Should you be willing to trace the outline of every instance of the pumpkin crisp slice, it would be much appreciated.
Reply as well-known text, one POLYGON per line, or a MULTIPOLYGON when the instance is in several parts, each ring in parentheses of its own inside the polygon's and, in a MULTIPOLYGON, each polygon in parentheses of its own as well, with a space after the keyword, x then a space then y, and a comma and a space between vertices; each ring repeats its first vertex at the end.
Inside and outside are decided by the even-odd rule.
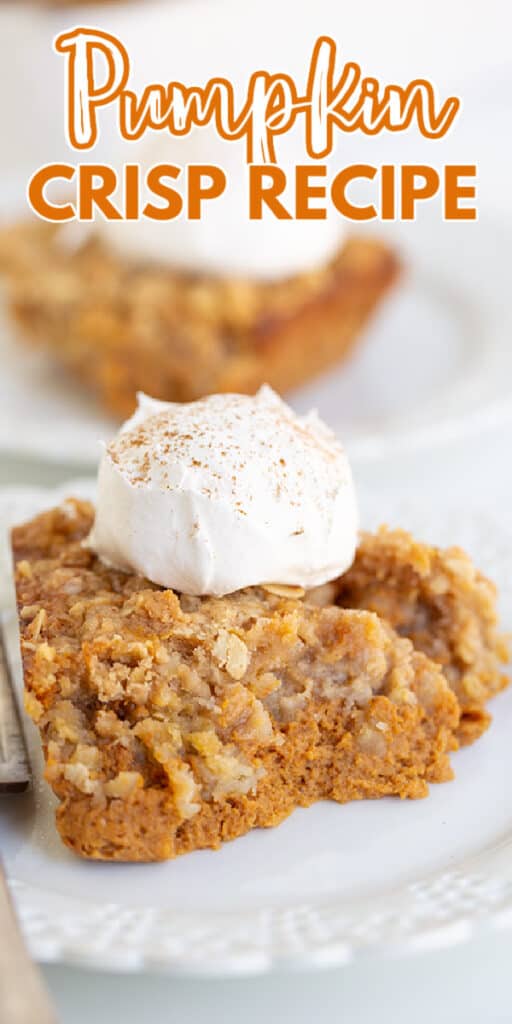
POLYGON ((508 640, 498 632, 495 585, 478 571, 464 551, 454 546, 445 550, 417 542, 407 531, 382 528, 375 534, 363 533, 353 567, 330 590, 328 598, 346 607, 373 611, 390 623, 399 635, 410 638, 415 647, 439 663, 460 704, 461 716, 458 737, 462 744, 472 743, 488 726, 491 719, 486 707, 487 701, 509 684, 509 678, 502 669, 509 657, 508 640))
POLYGON ((257 826, 275 826, 295 808, 326 798, 340 802, 384 796, 423 797, 430 783, 452 778, 447 752, 455 748, 460 706, 438 666, 372 611, 346 609, 334 603, 319 606, 280 589, 249 588, 223 598, 190 598, 153 585, 143 578, 106 568, 82 543, 91 528, 94 512, 89 503, 70 501, 12 531, 27 709, 40 731, 46 762, 46 778, 58 797, 57 824, 64 843, 83 857, 111 860, 156 861, 204 847, 217 847, 257 826))

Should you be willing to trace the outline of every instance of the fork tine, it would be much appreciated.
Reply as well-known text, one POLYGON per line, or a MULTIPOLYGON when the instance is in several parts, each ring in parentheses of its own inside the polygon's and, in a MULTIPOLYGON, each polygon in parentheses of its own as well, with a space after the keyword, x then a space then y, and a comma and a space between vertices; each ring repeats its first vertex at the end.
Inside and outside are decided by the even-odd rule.
POLYGON ((0 793, 24 792, 31 784, 31 771, 23 731, 19 717, 9 665, 5 640, 3 621, 0 616, 0 793))

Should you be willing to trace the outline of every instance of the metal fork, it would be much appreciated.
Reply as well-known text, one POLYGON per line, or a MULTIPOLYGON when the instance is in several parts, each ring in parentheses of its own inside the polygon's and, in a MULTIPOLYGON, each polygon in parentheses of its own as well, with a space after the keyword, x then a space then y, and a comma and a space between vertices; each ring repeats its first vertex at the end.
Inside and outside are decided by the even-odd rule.
MULTIPOLYGON (((4 872, 0 861, 0 1022, 7 1024, 57 1024, 57 1018, 50 1002, 41 974, 27 952, 10 897, 4 872)), ((22 729, 17 709, 7 655, 2 622, 0 618, 0 795, 24 792, 31 784, 31 771, 22 729)))

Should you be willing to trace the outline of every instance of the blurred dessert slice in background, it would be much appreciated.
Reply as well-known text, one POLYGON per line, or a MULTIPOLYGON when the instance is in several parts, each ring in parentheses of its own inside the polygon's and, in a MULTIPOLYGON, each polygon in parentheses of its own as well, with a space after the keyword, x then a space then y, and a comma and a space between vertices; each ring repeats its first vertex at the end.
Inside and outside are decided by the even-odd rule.
POLYGON ((137 391, 142 390, 164 400, 189 401, 211 392, 253 392, 265 381, 281 392, 299 385, 347 355, 357 341, 361 329, 396 276, 396 257, 380 242, 361 238, 348 239, 324 265, 288 277, 264 280, 254 277, 198 273, 147 260, 124 256, 94 233, 78 248, 72 251, 58 241, 62 230, 42 223, 24 223, 3 234, 0 244, 0 263, 6 276, 8 307, 26 339, 43 346, 76 376, 115 417, 132 413, 137 391))
MULTIPOLYGON (((28 217, 25 186, 38 167, 57 161, 90 161, 91 154, 70 153, 64 138, 64 58, 51 50, 55 35, 80 23, 84 8, 74 4, 20 3, 0 8, 0 55, 16 52, 17 40, 23 37, 24 62, 11 71, 17 82, 15 111, 6 111, 12 139, 3 172, 16 182, 21 202, 11 203, 0 234, 0 264, 8 308, 21 336, 43 348, 116 418, 132 413, 138 389, 164 400, 187 401, 215 391, 253 392, 265 381, 284 393, 344 358, 356 344, 365 323, 396 276, 397 258, 380 242, 347 235, 347 225, 337 213, 323 219, 279 220, 268 210, 260 221, 249 220, 245 142, 222 140, 209 125, 178 139, 163 131, 148 133, 135 143, 120 140, 114 109, 101 109, 100 138, 91 159, 118 168, 137 161, 143 175, 156 165, 213 164, 224 169, 228 183, 223 195, 206 203, 200 220, 107 222, 99 215, 92 224, 71 222, 55 227, 28 217)), ((275 17, 293 19, 294 37, 268 34, 265 18, 230 0, 120 0, 87 5, 88 22, 121 38, 130 54, 134 86, 173 80, 199 86, 222 71, 243 98, 249 72, 258 68, 286 72, 303 81, 316 37, 328 28, 328 3, 320 0, 314 11, 299 11, 287 0, 275 17)), ((301 125, 276 138, 277 160, 291 182, 293 169, 307 159, 301 125)), ((331 166, 340 166, 339 154, 333 153, 331 166)), ((281 199, 292 206, 287 189, 281 199)), ((98 78, 106 73, 99 59, 98 78)), ((54 185, 48 191, 57 202, 54 185)))

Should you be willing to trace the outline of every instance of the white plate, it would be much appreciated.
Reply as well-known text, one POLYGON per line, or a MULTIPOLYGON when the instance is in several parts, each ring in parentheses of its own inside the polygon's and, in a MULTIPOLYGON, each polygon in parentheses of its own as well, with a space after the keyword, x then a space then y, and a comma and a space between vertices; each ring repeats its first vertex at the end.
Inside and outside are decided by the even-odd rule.
MULTIPOLYGON (((292 403, 302 412, 314 405, 344 440, 352 458, 367 458, 442 440, 504 420, 512 415, 512 307, 508 300, 512 231, 487 223, 449 225, 429 216, 411 225, 395 226, 388 239, 401 250, 406 271, 402 283, 384 304, 351 361, 291 397, 292 403)), ((17 343, 4 315, 0 330, 0 451, 86 465, 97 462, 98 439, 108 439, 115 425, 100 414, 79 388, 43 356, 17 343)))
MULTIPOLYGON (((397 954, 454 944, 486 928, 512 927, 512 789, 509 784, 511 769, 512 691, 494 700, 495 723, 480 743, 453 756, 457 780, 432 788, 430 797, 422 801, 379 800, 341 806, 327 802, 296 812, 277 829, 256 831, 216 852, 202 851, 159 865, 104 865, 79 861, 60 844, 53 823, 53 801, 46 786, 37 780, 32 796, 3 799, 0 827, 0 845, 31 952, 40 959, 127 971, 146 969, 203 975, 260 972, 276 967, 311 968, 344 963, 359 956, 397 954)), ((457 507, 446 508, 441 519, 415 507, 386 508, 390 521, 406 523, 429 539, 462 542, 502 587, 502 610, 507 626, 512 620, 512 538, 487 510, 476 511, 469 522, 457 507)), ((0 496, 0 519, 4 536, 6 522, 19 521, 70 493, 87 493, 87 485, 68 485, 64 491, 12 491, 0 496)), ((31 755, 39 780, 41 759, 35 729, 29 726, 31 755)), ((17 648, 11 605, 10 645, 17 648)), ((10 587, 2 601, 12 601, 10 587)))

